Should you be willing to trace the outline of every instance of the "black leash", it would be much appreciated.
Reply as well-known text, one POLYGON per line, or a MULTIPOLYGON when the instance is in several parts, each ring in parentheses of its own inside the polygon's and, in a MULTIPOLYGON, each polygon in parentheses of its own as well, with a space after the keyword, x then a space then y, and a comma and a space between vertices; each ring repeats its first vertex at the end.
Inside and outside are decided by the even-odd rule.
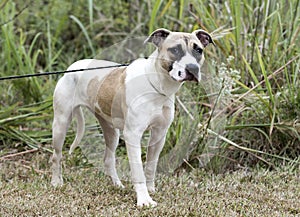
POLYGON ((130 65, 128 64, 118 64, 116 65, 106 66, 100 67, 88 68, 82 69, 78 69, 62 71, 48 72, 32 74, 18 75, 9 76, 5 77, 0 77, 0 81, 7 80, 19 79, 24 78, 32 77, 36 77, 50 75, 55 75, 60 74, 71 73, 81 71, 95 70, 100 69, 110 68, 114 68, 126 66, 130 65))

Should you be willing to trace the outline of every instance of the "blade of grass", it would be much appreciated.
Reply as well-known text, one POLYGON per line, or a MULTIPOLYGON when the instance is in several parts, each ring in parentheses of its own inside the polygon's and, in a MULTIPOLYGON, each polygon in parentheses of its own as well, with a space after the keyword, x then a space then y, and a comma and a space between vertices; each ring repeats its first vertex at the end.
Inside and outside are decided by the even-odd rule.
POLYGON ((184 2, 185 4, 184 0, 179 0, 178 16, 178 19, 181 20, 182 20, 183 16, 184 2))
POLYGON ((290 35, 288 45, 289 47, 291 44, 294 32, 294 29, 297 21, 296 17, 297 18, 298 15, 299 17, 298 13, 300 2, 300 0, 297 0, 294 10, 294 12, 292 16, 292 20, 291 18, 292 24, 291 22, 290 28, 291 28, 289 32, 290 32, 290 35))
POLYGON ((162 10, 162 11, 158 17, 158 20, 162 18, 171 6, 173 2, 173 0, 168 0, 167 4, 166 4, 162 10))
POLYGON ((13 122, 15 125, 17 120, 19 121, 21 119, 25 119, 31 116, 35 116, 38 114, 34 113, 29 113, 27 114, 19 115, 11 117, 4 118, 0 120, 0 124, 3 125, 8 124, 12 122, 13 122))
POLYGON ((236 57, 240 55, 238 54, 241 54, 241 48, 243 47, 241 41, 242 43, 241 36, 241 28, 242 30, 241 21, 241 10, 242 12, 241 5, 241 1, 239 0, 231 0, 230 3, 231 10, 233 14, 231 16, 233 23, 234 28, 235 26, 234 34, 235 38, 235 42, 238 48, 236 49, 235 50, 236 53, 235 54, 236 57))
POLYGON ((92 53, 92 56, 96 56, 96 53, 93 46, 92 42, 86 29, 82 23, 78 18, 73 15, 71 15, 70 18, 75 21, 80 28, 84 35, 88 43, 92 53))
POLYGON ((47 24, 47 37, 48 53, 48 70, 51 71, 52 71, 52 40, 50 28, 50 22, 48 19, 47 24))
POLYGON ((265 9, 265 19, 262 25, 262 32, 263 36, 262 45, 262 55, 265 56, 265 53, 264 53, 266 49, 265 50, 266 44, 266 39, 268 36, 268 29, 269 19, 266 18, 269 16, 270 11, 269 7, 270 9, 270 0, 266 0, 265 3, 264 7, 265 9))
POLYGON ((252 69, 250 65, 244 56, 243 54, 242 57, 242 58, 244 62, 245 63, 248 70, 249 70, 250 76, 251 76, 253 80, 255 85, 259 84, 259 81, 257 77, 252 69))
POLYGON ((158 11, 160 8, 163 1, 161 0, 156 0, 154 4, 154 6, 152 10, 149 24, 149 36, 152 33, 155 27, 154 23, 155 23, 157 16, 158 11))
POLYGON ((93 32, 93 23, 94 25, 93 18, 93 0, 89 0, 88 2, 89 8, 89 20, 91 29, 93 32))
POLYGON ((274 99, 274 97, 271 85, 266 71, 265 66, 263 62, 261 54, 257 44, 256 43, 257 56, 259 61, 259 65, 264 78, 264 82, 266 86, 268 92, 272 105, 274 105, 275 104, 274 99))

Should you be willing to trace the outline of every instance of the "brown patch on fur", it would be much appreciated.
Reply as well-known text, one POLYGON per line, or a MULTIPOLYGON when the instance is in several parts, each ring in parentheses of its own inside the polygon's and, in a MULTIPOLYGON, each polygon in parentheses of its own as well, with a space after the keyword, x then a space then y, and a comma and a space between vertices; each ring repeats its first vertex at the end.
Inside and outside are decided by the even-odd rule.
POLYGON ((111 117, 112 113, 113 103, 119 101, 114 98, 117 97, 121 97, 125 90, 125 69, 127 68, 118 68, 116 69, 115 69, 111 72, 101 81, 100 81, 96 78, 93 79, 89 82, 88 87, 88 94, 90 102, 95 105, 98 104, 100 111, 96 107, 94 108, 95 112, 99 114, 103 114, 107 115, 111 117))

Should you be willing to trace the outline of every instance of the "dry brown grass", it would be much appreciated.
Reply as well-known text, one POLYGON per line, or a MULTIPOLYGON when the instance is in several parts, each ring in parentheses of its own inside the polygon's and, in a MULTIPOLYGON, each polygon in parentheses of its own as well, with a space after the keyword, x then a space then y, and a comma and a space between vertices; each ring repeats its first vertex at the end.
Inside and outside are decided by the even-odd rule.
POLYGON ((251 172, 241 171, 219 175, 210 174, 207 172, 198 170, 191 173, 183 172, 175 176, 159 175, 157 179, 157 193, 151 196, 160 204, 156 207, 139 209, 135 204, 135 194, 129 181, 125 183, 126 189, 118 189, 110 185, 108 178, 99 174, 95 168, 66 168, 64 174, 66 184, 62 187, 56 189, 50 186, 49 174, 49 155, 44 153, 29 153, 26 157, 22 156, 0 162, 1 173, 0 186, 0 216, 300 216, 300 183, 299 172, 290 172, 286 170, 274 171, 255 171, 251 172))

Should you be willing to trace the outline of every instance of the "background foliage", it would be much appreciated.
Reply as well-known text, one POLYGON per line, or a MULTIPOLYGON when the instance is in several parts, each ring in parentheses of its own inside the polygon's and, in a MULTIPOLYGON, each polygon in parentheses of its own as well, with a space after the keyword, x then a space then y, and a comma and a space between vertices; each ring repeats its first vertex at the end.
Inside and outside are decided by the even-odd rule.
MULTIPOLYGON (((19 1, 5 0, 0 3, 0 35, 1 58, 0 72, 1 76, 63 70, 76 60, 93 57, 107 47, 126 38, 148 35, 154 29, 162 27, 175 31, 184 31, 188 32, 201 28, 211 32, 218 46, 207 49, 206 58, 207 62, 206 71, 224 86, 220 95, 224 100, 223 108, 214 112, 226 115, 226 125, 223 134, 228 140, 219 140, 211 162, 207 167, 219 171, 240 167, 260 165, 271 167, 284 163, 293 167, 299 165, 300 141, 300 90, 299 68, 300 64, 300 9, 299 0, 283 1, 259 0, 242 1, 228 0, 221 1, 213 0, 208 1, 160 0, 102 1, 84 0, 62 1, 19 1)), ((0 154, 3 156, 14 151, 19 151, 38 147, 48 152, 51 145, 52 93, 59 76, 31 78, 9 81, 0 81, 0 154)), ((191 152, 187 159, 189 168, 200 167, 204 149, 208 151, 205 137, 209 134, 199 130, 195 141, 186 141, 192 144, 191 152)), ((195 94, 192 102, 203 102, 199 111, 201 122, 206 123, 213 105, 207 106, 207 97, 195 86, 189 86, 195 94)), ((170 130, 165 152, 174 147, 184 122, 178 117, 170 130)), ((70 132, 69 141, 74 137, 70 132)))

